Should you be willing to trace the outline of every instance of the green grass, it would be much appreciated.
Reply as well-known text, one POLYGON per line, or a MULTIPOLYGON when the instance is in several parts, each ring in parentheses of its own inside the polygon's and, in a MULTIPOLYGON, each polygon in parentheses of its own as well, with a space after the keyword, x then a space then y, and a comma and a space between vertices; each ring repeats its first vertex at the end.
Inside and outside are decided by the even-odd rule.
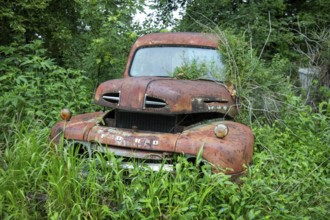
MULTIPOLYGON (((237 93, 240 97, 241 108, 239 120, 249 124, 254 130, 255 140, 253 163, 249 168, 243 184, 239 185, 229 181, 229 177, 221 174, 212 174, 209 167, 204 167, 200 173, 198 164, 191 164, 184 158, 179 158, 175 173, 155 172, 135 167, 130 173, 120 168, 121 160, 110 155, 103 157, 99 155, 89 161, 79 158, 74 150, 69 150, 67 154, 63 154, 63 144, 56 149, 48 144, 49 128, 55 123, 59 110, 65 106, 71 109, 74 113, 91 111, 95 106, 90 103, 93 88, 92 81, 86 77, 83 71, 61 68, 48 57, 39 40, 30 44, 2 47, 5 55, 0 64, 0 69, 5 71, 1 76, 0 114, 0 219, 240 219, 327 219, 330 215, 330 122, 330 102, 328 96, 324 95, 319 107, 319 113, 312 112, 293 91, 292 86, 287 78, 291 73, 293 63, 275 54, 270 62, 264 62, 248 42, 244 41, 245 36, 238 37, 215 29, 215 31, 223 40, 221 50, 229 80, 237 86, 237 93), (112 165, 107 167, 109 160, 112 165)), ((199 66, 195 64, 176 71, 176 78, 200 78, 199 74, 205 70, 204 65, 199 66)), ((328 89, 326 89, 321 93, 328 94, 328 89)))
POLYGON ((49 128, 42 128, 33 124, 27 125, 21 122, 6 138, 5 148, 1 149, 0 162, 0 219, 7 219, 327 219, 330 213, 329 145, 329 118, 321 114, 302 111, 296 114, 296 118, 289 117, 270 126, 254 126, 256 141, 255 145, 254 162, 249 168, 243 184, 239 185, 230 181, 228 176, 221 174, 212 174, 209 167, 204 167, 200 173, 197 164, 191 164, 184 158, 179 158, 175 173, 154 172, 136 167, 129 172, 120 168, 121 160, 110 155, 102 156, 98 155, 91 160, 80 159, 75 151, 69 150, 67 154, 63 154, 63 145, 56 149, 48 145, 49 128), (111 162, 111 166, 107 166, 107 161, 111 162))

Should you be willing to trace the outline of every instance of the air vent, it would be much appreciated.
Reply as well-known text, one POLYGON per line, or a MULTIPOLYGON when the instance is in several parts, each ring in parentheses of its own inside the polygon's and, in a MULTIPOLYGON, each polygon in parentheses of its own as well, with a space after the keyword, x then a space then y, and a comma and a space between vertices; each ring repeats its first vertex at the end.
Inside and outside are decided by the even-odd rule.
POLYGON ((118 104, 120 100, 120 92, 116 92, 114 93, 109 93, 105 94, 102 96, 104 100, 111 103, 118 104))
POLYGON ((166 106, 167 104, 164 100, 152 97, 146 95, 145 98, 145 108, 162 108, 166 106))

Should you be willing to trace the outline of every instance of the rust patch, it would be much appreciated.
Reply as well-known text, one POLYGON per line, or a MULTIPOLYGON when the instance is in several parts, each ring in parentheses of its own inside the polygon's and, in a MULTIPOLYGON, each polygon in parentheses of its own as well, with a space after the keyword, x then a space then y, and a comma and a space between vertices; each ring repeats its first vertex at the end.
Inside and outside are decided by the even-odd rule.
POLYGON ((216 138, 213 132, 213 129, 220 121, 214 121, 208 124, 203 124, 184 131, 179 138, 176 145, 176 152, 181 153, 185 153, 193 155, 197 155, 200 149, 203 147, 203 152, 202 157, 209 162, 216 166, 223 168, 231 168, 226 172, 230 174, 244 171, 244 165, 248 165, 252 160, 254 138, 251 129, 244 125, 235 122, 227 121, 221 122, 228 126, 229 132, 227 136, 223 139, 216 138))
POLYGON ((135 77, 133 78, 127 78, 113 81, 113 80, 102 83, 97 90, 95 97, 95 103, 107 107, 114 107, 122 110, 164 114, 196 113, 203 112, 220 112, 233 118, 238 112, 236 102, 237 101, 228 91, 225 85, 210 81, 179 80, 171 79, 166 79, 158 77, 135 77), (151 108, 146 107, 145 96, 161 99, 166 103, 163 107, 151 108), (120 94, 118 103, 109 102, 103 98, 104 94, 115 93, 120 94))
POLYGON ((251 129, 244 125, 231 121, 223 121, 227 119, 231 119, 238 114, 238 101, 234 86, 208 80, 179 80, 170 78, 146 76, 142 77, 130 77, 128 73, 135 52, 141 47, 169 45, 214 48, 218 48, 218 36, 211 34, 189 33, 163 33, 146 35, 138 39, 132 47, 122 79, 117 79, 104 82, 97 89, 95 96, 95 104, 114 109, 109 112, 96 112, 74 116, 68 121, 60 121, 52 128, 50 138, 53 143, 58 143, 63 133, 65 139, 91 144, 101 151, 110 151, 120 156, 158 160, 178 154, 185 154, 193 157, 198 155, 199 151, 203 148, 202 157, 216 167, 224 168, 226 174, 239 174, 244 172, 244 165, 249 164, 252 160, 254 137, 251 129), (220 122, 228 127, 228 135, 222 138, 217 138, 214 133, 214 129, 220 122))

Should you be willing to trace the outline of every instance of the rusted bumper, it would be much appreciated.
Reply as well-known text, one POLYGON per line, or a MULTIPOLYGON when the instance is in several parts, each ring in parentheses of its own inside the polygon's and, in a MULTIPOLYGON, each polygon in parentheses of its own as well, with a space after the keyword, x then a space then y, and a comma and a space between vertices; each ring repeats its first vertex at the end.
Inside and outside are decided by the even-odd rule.
POLYGON ((183 132, 177 134, 140 131, 136 131, 129 129, 121 129, 112 127, 100 126, 99 122, 104 114, 103 112, 98 112, 75 116, 68 122, 63 121, 56 124, 52 129, 51 136, 53 142, 58 143, 60 135, 63 134, 65 139, 91 143, 96 143, 103 147, 108 149, 121 156, 142 158, 148 155, 155 155, 155 157, 161 157, 168 154, 175 153, 193 156, 197 156, 202 147, 202 158, 213 165, 222 169, 227 174, 235 174, 243 172, 245 168, 252 160, 254 138, 251 129, 244 125, 235 122, 229 121, 212 120, 189 127, 183 132), (224 123, 228 127, 229 131, 228 135, 222 139, 217 138, 214 134, 214 127, 220 123, 224 123))

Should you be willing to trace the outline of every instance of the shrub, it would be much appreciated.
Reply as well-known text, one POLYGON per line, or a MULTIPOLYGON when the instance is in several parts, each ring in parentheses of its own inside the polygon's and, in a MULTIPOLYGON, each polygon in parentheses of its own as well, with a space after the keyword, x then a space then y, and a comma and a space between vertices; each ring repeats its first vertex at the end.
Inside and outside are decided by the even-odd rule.
MULTIPOLYGON (((249 116, 255 135, 255 149, 253 163, 249 167, 243 184, 239 185, 229 181, 229 177, 222 174, 213 174, 207 165, 199 169, 199 160, 195 163, 188 162, 185 158, 179 157, 173 174, 164 171, 156 172, 142 168, 133 162, 134 168, 129 172, 120 167, 122 159, 115 158, 112 154, 102 155, 97 154, 89 160, 77 157, 78 152, 64 141, 56 149, 48 145, 49 130, 45 124, 51 125, 55 119, 57 112, 48 110, 49 106, 61 107, 66 104, 77 112, 89 107, 88 88, 85 83, 87 79, 79 71, 67 70, 58 67, 50 60, 40 55, 45 53, 38 47, 39 41, 34 44, 16 48, 10 47, 2 47, 3 52, 0 67, 6 74, 0 76, 2 86, 0 90, 5 97, 0 96, 2 112, 1 122, 11 129, 10 136, 6 130, 3 143, 6 148, 0 150, 0 219, 39 219, 43 218, 56 219, 181 219, 327 219, 330 208, 330 172, 330 135, 330 102, 319 103, 319 112, 313 112, 311 107, 303 105, 301 98, 291 94, 288 84, 276 68, 287 68, 286 62, 277 57, 272 65, 267 65, 258 59, 249 57, 248 50, 236 48, 238 56, 233 57, 232 46, 225 47, 229 75, 237 84, 242 100, 243 111, 240 117, 249 116), (266 109, 269 98, 274 104, 266 109), (64 147, 70 148, 65 154, 64 147), (21 114, 18 121, 16 113, 21 114)), ((0 128, 5 130, 5 125, 0 128)))
POLYGON ((52 59, 47 58, 46 52, 42 47, 42 41, 35 41, 32 43, 21 46, 16 44, 9 46, 1 46, 0 49, 0 69, 1 73, 0 80, 1 85, 0 90, 0 110, 2 113, 0 117, 0 121, 2 125, 0 128, 0 141, 2 136, 8 132, 10 126, 18 121, 38 121, 44 123, 43 126, 53 124, 58 118, 59 112, 61 108, 66 107, 71 108, 74 112, 89 109, 92 96, 92 85, 90 80, 83 75, 81 71, 69 69, 64 69, 56 65, 52 59))
POLYGON ((240 99, 240 105, 242 110, 240 119, 246 122, 251 122, 256 119, 264 123, 271 123, 275 120, 281 118, 280 112, 286 107, 283 103, 285 97, 292 94, 291 86, 285 74, 290 70, 290 66, 288 60, 282 58, 278 55, 274 55, 273 60, 267 63, 260 59, 251 45, 244 41, 244 36, 236 36, 227 31, 216 30, 215 32, 219 37, 220 52, 223 57, 223 60, 225 64, 227 79, 231 85, 232 82, 235 86, 236 84, 237 93, 240 99))

